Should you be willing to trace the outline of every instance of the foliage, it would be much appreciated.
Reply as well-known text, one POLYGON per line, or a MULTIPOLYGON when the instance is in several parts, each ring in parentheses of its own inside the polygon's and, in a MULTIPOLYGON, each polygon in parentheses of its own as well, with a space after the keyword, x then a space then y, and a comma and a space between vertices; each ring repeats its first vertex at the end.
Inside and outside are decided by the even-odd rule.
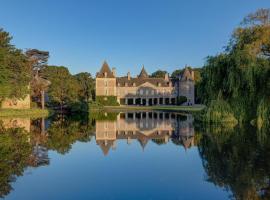
POLYGON ((173 71, 171 75, 172 78, 179 78, 183 72, 183 69, 178 69, 174 71, 173 71))
POLYGON ((73 113, 80 112, 78 113, 88 112, 89 110, 88 103, 83 101, 78 101, 70 103, 69 102, 68 106, 72 114, 73 113))
POLYGON ((202 160, 203 166, 207 175, 206 180, 213 183, 218 186, 224 188, 232 193, 234 199, 269 199, 270 195, 269 179, 270 169, 269 149, 270 145, 270 141, 269 132, 264 140, 259 139, 258 134, 254 128, 249 126, 245 126, 240 128, 238 127, 231 129, 216 132, 215 129, 206 129, 203 134, 198 147, 202 160))
POLYGON ((185 96, 180 96, 178 97, 177 98, 177 103, 178 105, 182 105, 183 103, 187 102, 187 97, 185 96))
POLYGON ((71 103, 75 103, 73 102, 79 101, 79 92, 80 88, 78 83, 74 77, 70 74, 68 69, 62 66, 58 67, 59 66, 47 66, 42 72, 43 75, 46 79, 50 80, 51 84, 48 90, 49 98, 51 102, 52 105, 60 106, 61 110, 65 107, 66 107, 71 103))
POLYGON ((92 102, 89 102, 88 106, 89 104, 89 108, 90 112, 93 110, 103 110, 104 108, 104 106, 99 103, 95 101, 90 101, 92 102))
POLYGON ((22 52, 22 51, 16 48, 10 43, 12 38, 9 33, 0 28, 0 102, 5 98, 23 98, 29 91, 29 87, 28 89, 29 84, 31 71, 31 67, 29 62, 27 58, 22 52))
POLYGON ((270 100, 269 98, 266 98, 262 99, 259 103, 257 110, 257 122, 256 124, 259 129, 270 127, 270 100))
POLYGON ((98 111, 94 111, 89 113, 89 117, 90 121, 94 121, 92 120, 99 121, 116 121, 117 119, 117 115, 120 113, 116 112, 108 112, 98 111))
POLYGON ((46 65, 49 57, 49 52, 45 51, 43 51, 36 49, 28 49, 25 53, 32 65, 32 70, 37 73, 43 69, 46 65))
POLYGON ((168 72, 167 71, 159 70, 158 70, 154 72, 151 74, 152 79, 153 78, 164 78, 165 76, 168 72))
MULTIPOLYGON (((262 122, 266 122, 265 115, 258 112, 263 112, 259 107, 261 99, 264 99, 270 96, 270 36, 269 14, 270 10, 264 10, 263 12, 260 10, 255 13, 250 15, 244 19, 243 26, 238 27, 234 32, 226 51, 216 56, 209 56, 201 74, 202 78, 198 85, 197 94, 201 102, 207 105, 211 105, 209 113, 214 113, 215 109, 219 109, 220 103, 212 101, 217 99, 220 93, 227 105, 228 104, 231 109, 231 114, 241 123, 251 120, 260 116, 265 118, 260 120, 262 122), (213 105, 217 103, 217 107, 213 105)), ((217 110, 217 114, 221 111, 217 110)))
POLYGON ((238 122, 233 113, 231 110, 230 106, 226 101, 222 100, 213 100, 210 104, 204 117, 203 116, 203 121, 211 123, 228 123, 237 124, 238 122))
POLYGON ((0 117, 32 117, 30 118, 37 117, 46 117, 50 114, 49 110, 43 109, 31 108, 33 109, 0 109, 0 117))
POLYGON ((90 126, 89 125, 87 121, 79 119, 80 120, 75 120, 69 117, 61 115, 58 115, 47 131, 49 136, 48 140, 46 144, 47 148, 50 149, 57 151, 59 153, 64 154, 68 153, 71 148, 73 143, 77 141, 86 142, 91 140, 90 130, 94 127, 90 126))
POLYGON ((115 96, 96 96, 96 102, 101 105, 106 106, 119 106, 119 103, 117 101, 117 97, 115 96))
POLYGON ((78 83, 80 88, 79 91, 79 98, 84 101, 87 102, 88 102, 93 99, 94 99, 95 91, 95 81, 92 77, 90 73, 86 72, 82 72, 75 75, 74 76, 78 83))
POLYGON ((1 158, 0 165, 0 197, 3 197, 9 193, 12 188, 11 183, 15 181, 17 176, 21 176, 24 170, 28 163, 29 156, 31 153, 31 147, 28 141, 27 135, 23 129, 19 128, 5 129, 0 123, 0 154, 1 158))

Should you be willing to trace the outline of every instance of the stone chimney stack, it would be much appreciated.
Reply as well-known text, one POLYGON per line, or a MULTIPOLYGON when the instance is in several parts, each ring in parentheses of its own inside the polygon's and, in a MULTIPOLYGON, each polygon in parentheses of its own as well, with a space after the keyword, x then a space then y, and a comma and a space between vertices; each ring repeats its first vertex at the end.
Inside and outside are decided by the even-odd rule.
POLYGON ((116 68, 113 67, 112 69, 112 73, 116 78, 116 68))
POLYGON ((192 69, 191 74, 192 80, 195 80, 194 71, 192 69))
POLYGON ((132 79, 131 78, 130 72, 128 72, 127 75, 128 80, 132 79))
POLYGON ((164 81, 169 81, 169 75, 170 74, 166 73, 164 79, 166 80, 164 81))

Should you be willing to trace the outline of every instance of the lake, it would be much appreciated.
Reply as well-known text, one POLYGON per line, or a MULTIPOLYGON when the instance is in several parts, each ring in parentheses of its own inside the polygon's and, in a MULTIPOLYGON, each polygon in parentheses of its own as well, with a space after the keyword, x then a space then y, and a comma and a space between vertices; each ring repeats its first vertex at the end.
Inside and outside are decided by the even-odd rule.
POLYGON ((0 133, 0 198, 25 200, 86 199, 195 199, 270 199, 270 138, 268 130, 257 130, 249 125, 233 127, 229 125, 219 126, 209 126, 197 122, 191 114, 186 113, 130 111, 118 113, 114 112, 67 116, 58 115, 48 119, 8 118, 1 118, 0 133))

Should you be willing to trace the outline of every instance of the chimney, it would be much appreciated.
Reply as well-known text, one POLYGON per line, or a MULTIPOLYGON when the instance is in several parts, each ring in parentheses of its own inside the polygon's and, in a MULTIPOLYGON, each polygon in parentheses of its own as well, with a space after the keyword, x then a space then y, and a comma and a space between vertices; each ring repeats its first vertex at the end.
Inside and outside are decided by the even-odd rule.
POLYGON ((112 68, 112 73, 116 78, 116 68, 112 68))
POLYGON ((128 72, 127 75, 128 80, 130 80, 131 79, 130 72, 128 72))
POLYGON ((194 73, 193 69, 191 72, 192 81, 193 80, 195 80, 194 73))
POLYGON ((169 75, 170 74, 166 73, 164 79, 166 80, 164 81, 169 81, 169 75))

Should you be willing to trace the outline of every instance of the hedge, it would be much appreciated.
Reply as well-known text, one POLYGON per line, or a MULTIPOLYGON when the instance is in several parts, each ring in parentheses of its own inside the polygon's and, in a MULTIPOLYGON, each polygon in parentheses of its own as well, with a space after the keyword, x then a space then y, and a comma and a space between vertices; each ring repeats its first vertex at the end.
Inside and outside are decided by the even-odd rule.
POLYGON ((117 101, 117 97, 115 96, 96 96, 96 102, 101 105, 106 106, 119 106, 119 103, 117 101))

